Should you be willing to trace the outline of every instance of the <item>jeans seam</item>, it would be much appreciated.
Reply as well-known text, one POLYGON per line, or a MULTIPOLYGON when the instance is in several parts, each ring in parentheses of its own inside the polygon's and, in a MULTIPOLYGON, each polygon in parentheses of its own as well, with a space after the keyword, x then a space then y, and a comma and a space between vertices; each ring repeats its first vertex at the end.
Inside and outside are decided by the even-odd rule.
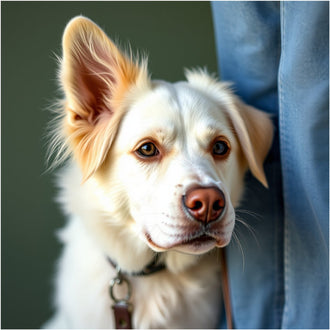
MULTIPOLYGON (((281 57, 279 69, 279 84, 278 82, 279 90, 279 116, 280 124, 279 122, 280 130, 280 147, 283 154, 287 154, 287 140, 286 131, 284 128, 285 124, 283 111, 284 99, 284 94, 283 73, 282 69, 286 50, 286 33, 285 10, 286 3, 281 1, 281 8, 280 6, 281 14, 281 57)), ((288 284, 289 275, 288 277, 290 262, 290 246, 288 234, 288 217, 286 205, 284 203, 284 246, 283 250, 284 256, 283 274, 284 278, 284 302, 282 320, 281 328, 286 328, 284 326, 287 322, 289 308, 288 304, 289 282, 288 284)), ((283 170, 283 174, 287 176, 290 169, 290 165, 286 162, 289 160, 283 161, 284 157, 281 159, 281 163, 283 170)), ((286 186, 283 181, 283 190, 284 202, 286 199, 287 193, 286 186)))
MULTIPOLYGON (((274 328, 280 328, 282 323, 283 313, 283 305, 284 295, 283 284, 284 278, 283 273, 284 269, 284 264, 282 263, 283 253, 283 246, 280 246, 280 244, 283 244, 283 236, 284 230, 282 229, 283 223, 282 221, 283 217, 283 213, 276 208, 274 210, 275 214, 276 212, 276 217, 277 221, 275 227, 275 242, 279 242, 278 245, 275 243, 275 254, 274 258, 275 262, 275 267, 276 274, 275 278, 276 284, 274 298, 274 328)), ((276 201, 275 205, 283 204, 279 202, 279 198, 276 193, 276 201)), ((273 177, 274 175, 274 183, 278 177, 274 170, 273 177)))
MULTIPOLYGON (((274 319, 274 327, 278 327, 280 323, 278 317, 277 307, 277 303, 279 300, 278 287, 279 289, 279 281, 278 270, 277 268, 279 264, 279 252, 276 244, 275 242, 274 247, 274 258, 275 264, 274 262, 275 268, 275 288, 276 295, 275 293, 273 299, 274 319)), ((278 235, 278 227, 276 223, 275 225, 274 239, 276 243, 278 235)), ((278 212, 275 208, 273 213, 276 213, 276 217, 278 220, 278 212)))

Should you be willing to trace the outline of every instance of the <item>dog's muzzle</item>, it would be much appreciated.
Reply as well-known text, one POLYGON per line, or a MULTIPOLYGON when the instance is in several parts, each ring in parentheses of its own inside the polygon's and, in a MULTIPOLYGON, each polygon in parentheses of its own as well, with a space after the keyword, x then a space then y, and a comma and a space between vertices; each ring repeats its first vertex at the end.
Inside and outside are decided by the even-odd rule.
POLYGON ((209 187, 197 186, 187 191, 187 192, 182 199, 182 203, 185 210, 190 216, 194 220, 207 224, 213 221, 219 220, 224 212, 226 204, 224 195, 222 191, 216 187, 209 187))

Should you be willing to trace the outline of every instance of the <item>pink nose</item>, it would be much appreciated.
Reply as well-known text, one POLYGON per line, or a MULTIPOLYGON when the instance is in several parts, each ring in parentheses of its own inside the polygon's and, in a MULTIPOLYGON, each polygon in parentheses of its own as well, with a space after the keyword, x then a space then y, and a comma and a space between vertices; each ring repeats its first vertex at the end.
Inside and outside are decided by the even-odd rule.
POLYGON ((214 187, 201 187, 203 186, 189 190, 183 198, 183 204, 185 208, 188 212, 195 220, 206 223, 217 220, 221 215, 225 207, 225 199, 223 194, 218 188, 214 187))

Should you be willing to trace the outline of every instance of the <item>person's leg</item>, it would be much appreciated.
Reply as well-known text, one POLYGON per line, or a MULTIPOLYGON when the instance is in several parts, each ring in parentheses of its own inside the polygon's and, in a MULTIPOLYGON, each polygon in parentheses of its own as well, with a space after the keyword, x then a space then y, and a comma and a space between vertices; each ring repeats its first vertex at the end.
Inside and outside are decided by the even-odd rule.
POLYGON ((282 328, 329 328, 329 252, 329 229, 328 225, 329 215, 329 194, 328 190, 329 174, 329 140, 329 14, 329 2, 292 2, 281 2, 282 51, 279 75, 280 115, 280 138, 285 208, 285 304, 282 328))
MULTIPOLYGON (((283 221, 281 175, 279 154, 278 135, 276 134, 274 145, 265 165, 267 177, 270 189, 266 190, 249 174, 246 181, 247 187, 244 200, 240 207, 242 211, 237 214, 250 226, 255 233, 255 237, 238 221, 235 230, 240 242, 242 250, 234 239, 227 250, 234 324, 236 328, 280 328, 282 320, 283 302, 283 221)), ((278 2, 225 2, 212 2, 212 8, 221 79, 234 82, 234 88, 240 97, 249 104, 266 111, 274 115, 274 123, 277 127, 278 102, 277 83, 280 54, 280 6, 278 2)))
POLYGON ((211 2, 218 59, 218 66, 222 80, 226 80, 233 81, 235 90, 240 97, 247 103, 256 107, 278 115, 278 101, 277 84, 278 70, 280 55, 280 6, 279 2, 228 1, 220 2, 211 2))

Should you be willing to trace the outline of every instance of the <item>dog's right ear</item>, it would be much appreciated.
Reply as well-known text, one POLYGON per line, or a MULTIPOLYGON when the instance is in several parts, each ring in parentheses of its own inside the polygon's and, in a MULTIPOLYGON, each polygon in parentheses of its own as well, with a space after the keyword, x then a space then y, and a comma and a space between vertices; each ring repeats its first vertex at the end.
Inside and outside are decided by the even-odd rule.
POLYGON ((264 112, 245 104, 237 97, 233 96, 232 103, 227 105, 227 114, 237 136, 243 153, 248 163, 250 169, 255 178, 259 180, 266 188, 269 188, 263 166, 264 161, 272 145, 274 129, 269 115, 264 112))
POLYGON ((139 84, 148 84, 149 79, 146 66, 146 60, 139 63, 119 50, 116 46, 97 25, 87 18, 80 16, 71 20, 64 31, 63 40, 63 58, 61 63, 60 80, 65 96, 64 134, 67 146, 81 166, 85 180, 93 174, 102 164, 108 152, 117 130, 121 118, 125 110, 123 106, 123 99, 132 86, 139 84))
POLYGON ((269 115, 263 112, 245 104, 236 96, 232 92, 229 87, 231 84, 220 82, 211 76, 204 70, 187 70, 186 75, 189 82, 196 87, 206 92, 222 106, 238 139, 242 152, 253 175, 266 187, 268 186, 263 167, 263 164, 272 144, 274 128, 269 115))

